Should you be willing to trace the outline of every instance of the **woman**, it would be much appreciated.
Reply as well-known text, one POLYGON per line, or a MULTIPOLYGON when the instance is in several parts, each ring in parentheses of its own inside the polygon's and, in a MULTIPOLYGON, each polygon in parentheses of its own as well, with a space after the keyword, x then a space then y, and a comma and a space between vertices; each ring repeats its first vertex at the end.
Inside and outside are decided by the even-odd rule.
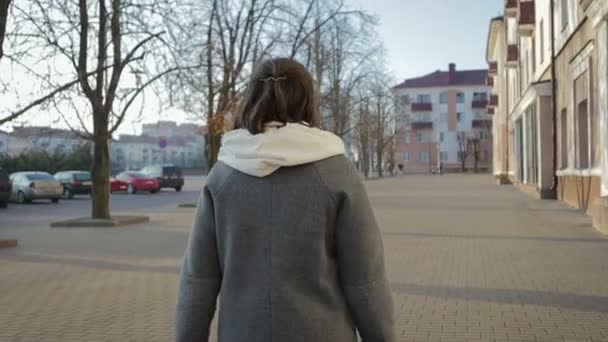
POLYGON ((393 305, 386 276, 381 236, 364 188, 356 171, 344 154, 344 144, 337 136, 319 129, 320 116, 312 78, 302 65, 290 59, 274 59, 265 62, 253 73, 242 111, 236 121, 236 130, 225 134, 217 163, 209 175, 198 206, 195 223, 188 245, 181 275, 176 322, 176 342, 207 341, 219 292, 219 342, 356 342, 356 330, 365 342, 395 341, 394 330, 393 305))

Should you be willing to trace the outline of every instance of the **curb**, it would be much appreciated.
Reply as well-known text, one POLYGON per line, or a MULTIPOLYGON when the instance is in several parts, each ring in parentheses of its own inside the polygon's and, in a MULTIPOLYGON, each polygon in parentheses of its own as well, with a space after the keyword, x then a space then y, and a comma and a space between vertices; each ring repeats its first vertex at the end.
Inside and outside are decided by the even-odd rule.
POLYGON ((0 239, 0 249, 7 248, 13 248, 18 246, 18 240, 14 239, 0 239))
POLYGON ((63 221, 53 222, 50 224, 51 228, 91 228, 118 227, 142 223, 146 223, 151 220, 148 216, 117 215, 109 219, 102 219, 80 218, 72 219, 63 221))

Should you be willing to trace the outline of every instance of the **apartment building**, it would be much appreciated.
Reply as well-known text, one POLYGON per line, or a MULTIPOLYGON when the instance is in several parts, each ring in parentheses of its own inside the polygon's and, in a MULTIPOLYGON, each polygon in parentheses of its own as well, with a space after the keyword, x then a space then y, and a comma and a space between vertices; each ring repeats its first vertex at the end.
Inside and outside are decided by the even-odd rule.
POLYGON ((492 85, 492 100, 495 118, 493 128, 495 157, 493 161, 496 176, 500 184, 511 183, 542 198, 557 198, 577 208, 583 209, 593 216, 595 226, 606 231, 608 184, 607 173, 608 165, 608 101, 607 87, 608 77, 608 25, 606 21, 608 1, 599 0, 506 0, 504 15, 491 20, 486 55, 489 65, 488 83, 492 85))
POLYGON ((457 171, 461 169, 463 160, 466 168, 474 168, 477 159, 477 165, 480 170, 489 169, 492 164, 492 119, 487 110, 489 88, 486 83, 487 70, 457 70, 456 65, 451 63, 446 71, 438 71, 416 78, 408 79, 392 88, 398 100, 398 132, 395 147, 395 163, 405 172, 431 172, 441 165, 445 171, 457 171), (476 150, 477 158, 472 149, 476 150))
POLYGON ((149 165, 158 164, 172 164, 186 168, 206 168, 206 162, 204 157, 205 135, 205 127, 193 124, 178 124, 172 121, 160 121, 156 123, 142 125, 142 135, 121 134, 118 139, 111 142, 112 171, 131 170, 137 170, 149 165))

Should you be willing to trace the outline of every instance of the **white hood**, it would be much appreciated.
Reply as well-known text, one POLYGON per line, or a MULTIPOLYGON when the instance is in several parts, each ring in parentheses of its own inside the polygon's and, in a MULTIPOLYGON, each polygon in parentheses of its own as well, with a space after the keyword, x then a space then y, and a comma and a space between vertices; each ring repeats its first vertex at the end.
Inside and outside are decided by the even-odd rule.
POLYGON ((222 143, 218 158, 220 161, 233 168, 247 174, 258 177, 268 176, 281 167, 294 166, 315 162, 345 153, 344 143, 337 135, 301 124, 289 123, 284 126, 280 127, 281 124, 272 123, 267 126, 265 133, 254 135, 245 129, 240 129, 229 132, 223 136, 222 143))

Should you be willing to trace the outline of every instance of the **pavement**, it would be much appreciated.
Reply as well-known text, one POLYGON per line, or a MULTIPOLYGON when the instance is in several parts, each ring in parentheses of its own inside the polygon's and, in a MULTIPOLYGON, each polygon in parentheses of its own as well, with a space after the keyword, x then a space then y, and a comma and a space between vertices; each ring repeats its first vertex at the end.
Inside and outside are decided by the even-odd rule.
MULTIPOLYGON (((369 181, 366 185, 384 236, 386 261, 396 304, 399 341, 608 341, 608 238, 595 231, 586 215, 559 202, 536 200, 510 186, 497 187, 489 176, 452 175, 438 176, 421 175, 369 181)), ((0 237, 19 237, 20 247, 0 251, 0 341, 170 341, 179 267, 193 217, 193 209, 176 208, 177 203, 155 203, 148 208, 144 202, 157 200, 152 196, 135 197, 139 203, 129 211, 134 213, 147 212, 151 217, 151 223, 115 229, 52 229, 42 223, 44 214, 22 215, 23 223, 16 226, 14 218, 5 221, 0 210, 0 237)), ((196 189, 193 194, 160 194, 176 202, 185 202, 196 195, 196 189)))

